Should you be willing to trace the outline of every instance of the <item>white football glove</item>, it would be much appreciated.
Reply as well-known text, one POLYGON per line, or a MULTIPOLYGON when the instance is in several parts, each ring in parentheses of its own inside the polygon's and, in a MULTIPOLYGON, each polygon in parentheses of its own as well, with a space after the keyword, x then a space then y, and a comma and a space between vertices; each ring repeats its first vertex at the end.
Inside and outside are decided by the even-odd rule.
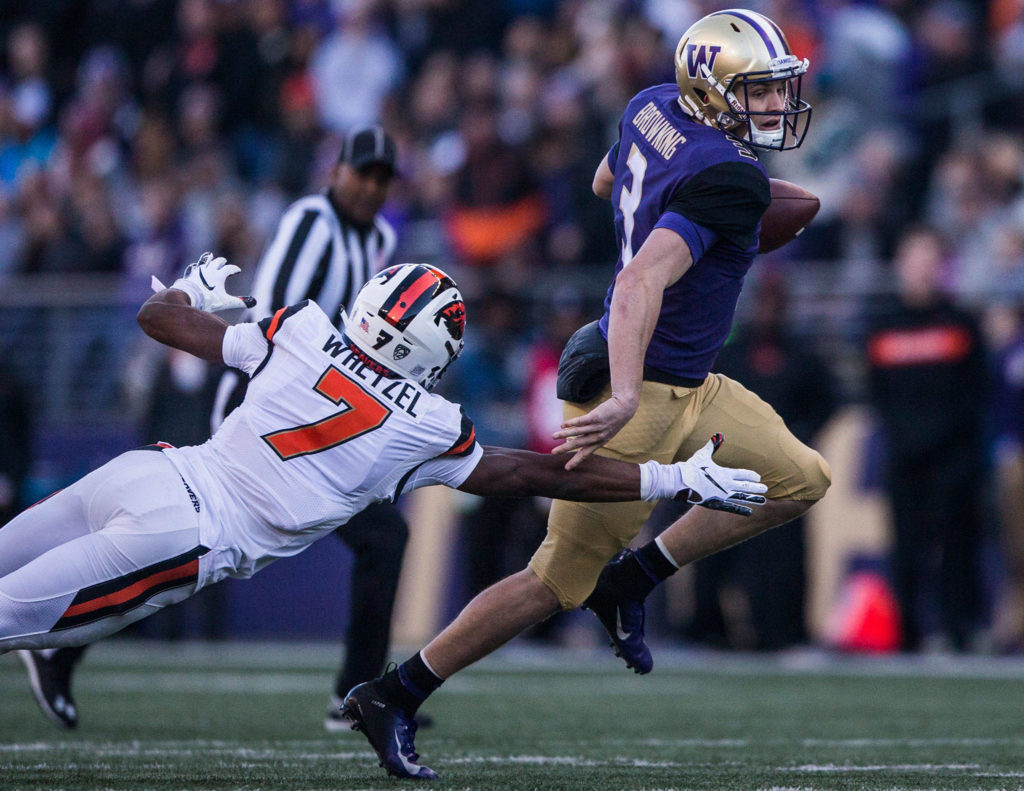
POLYGON ((645 500, 673 498, 688 489, 687 501, 713 510, 718 510, 749 517, 753 512, 751 505, 765 505, 767 486, 760 482, 760 475, 752 470, 727 468, 714 462, 712 456, 725 440, 718 432, 697 452, 687 460, 669 465, 662 465, 652 461, 642 465, 647 482, 643 496, 645 500))
MULTIPOLYGON (((212 252, 205 252, 198 261, 188 266, 182 276, 168 287, 185 292, 189 297, 193 307, 211 313, 229 309, 254 307, 257 300, 250 296, 239 297, 228 294, 225 285, 226 278, 241 271, 238 266, 228 264, 224 257, 214 257, 212 252)), ((155 292, 163 288, 159 280, 153 276, 151 284, 155 292)))

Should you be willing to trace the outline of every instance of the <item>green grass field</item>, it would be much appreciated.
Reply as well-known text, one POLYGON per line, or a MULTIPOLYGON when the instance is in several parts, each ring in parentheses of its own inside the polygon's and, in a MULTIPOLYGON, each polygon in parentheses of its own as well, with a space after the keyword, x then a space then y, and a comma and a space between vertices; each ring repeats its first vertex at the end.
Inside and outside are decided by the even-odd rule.
POLYGON ((910 661, 708 655, 659 650, 654 674, 634 677, 605 653, 509 649, 450 681, 427 707, 438 725, 419 734, 417 742, 423 761, 441 774, 440 780, 426 785, 386 778, 361 735, 325 733, 321 723, 337 651, 333 645, 280 644, 166 645, 113 640, 96 647, 82 666, 75 686, 82 724, 73 734, 59 731, 35 709, 21 665, 13 656, 0 656, 0 789, 396 789, 660 789, 1024 789, 1024 662, 938 659, 910 661))

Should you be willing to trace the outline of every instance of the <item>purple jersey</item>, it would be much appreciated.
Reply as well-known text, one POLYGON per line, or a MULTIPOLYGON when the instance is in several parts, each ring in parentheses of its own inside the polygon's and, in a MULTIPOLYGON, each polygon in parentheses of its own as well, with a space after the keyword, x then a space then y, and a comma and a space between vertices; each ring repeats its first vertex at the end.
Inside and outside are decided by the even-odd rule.
MULTIPOLYGON (((686 242, 695 262, 682 278, 664 292, 661 310, 645 359, 645 366, 673 379, 701 381, 705 378, 729 333, 743 279, 756 254, 760 219, 770 200, 767 175, 754 153, 722 132, 692 120, 680 107, 678 86, 668 83, 644 90, 630 101, 620 123, 620 139, 607 155, 614 179, 611 201, 615 211, 615 229, 620 252, 614 275, 627 266, 654 228, 663 227, 678 233, 686 242)), ((606 339, 614 280, 607 293, 600 330, 606 339)))

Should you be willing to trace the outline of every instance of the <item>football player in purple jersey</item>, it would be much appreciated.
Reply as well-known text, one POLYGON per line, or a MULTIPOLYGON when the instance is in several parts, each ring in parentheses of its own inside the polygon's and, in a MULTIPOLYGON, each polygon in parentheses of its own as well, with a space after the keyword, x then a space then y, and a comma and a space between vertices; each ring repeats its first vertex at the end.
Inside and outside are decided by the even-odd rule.
POLYGON ((818 453, 797 440, 770 406, 738 383, 709 371, 729 332, 743 280, 757 252, 760 219, 770 202, 769 181, 755 151, 795 149, 807 133, 811 107, 801 99, 801 81, 810 64, 792 53, 782 31, 764 15, 740 9, 713 13, 696 22, 683 36, 675 52, 676 82, 644 89, 630 101, 619 124, 619 139, 599 165, 592 185, 596 195, 613 203, 619 256, 601 320, 579 330, 567 344, 560 364, 558 394, 567 404, 557 452, 571 454, 565 467, 573 468, 593 453, 622 460, 665 462, 688 457, 718 430, 730 438, 719 454, 731 465, 756 470, 768 486, 768 503, 749 519, 693 508, 654 541, 635 552, 627 549, 652 509, 646 503, 553 504, 546 538, 526 568, 482 592, 423 650, 381 678, 351 690, 343 710, 357 728, 366 729, 383 761, 379 745, 412 738, 407 726, 421 702, 451 675, 558 610, 586 606, 595 611, 627 665, 644 674, 654 665, 643 636, 644 599, 654 586, 684 565, 801 515, 824 495, 831 481, 828 465, 818 453))

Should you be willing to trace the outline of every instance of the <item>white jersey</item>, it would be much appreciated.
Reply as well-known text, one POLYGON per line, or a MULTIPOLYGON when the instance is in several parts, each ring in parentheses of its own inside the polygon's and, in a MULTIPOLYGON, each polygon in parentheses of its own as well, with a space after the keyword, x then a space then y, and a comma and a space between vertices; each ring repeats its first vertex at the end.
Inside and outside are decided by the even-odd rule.
POLYGON ((201 541, 215 553, 222 552, 219 576, 247 577, 274 559, 296 554, 322 535, 333 530, 372 503, 395 498, 404 491, 430 484, 461 485, 483 456, 472 424, 459 406, 429 392, 409 379, 387 379, 363 365, 316 303, 307 301, 281 310, 257 324, 245 323, 227 328, 223 345, 224 362, 250 375, 248 395, 209 441, 201 445, 164 451, 200 500, 201 541))

